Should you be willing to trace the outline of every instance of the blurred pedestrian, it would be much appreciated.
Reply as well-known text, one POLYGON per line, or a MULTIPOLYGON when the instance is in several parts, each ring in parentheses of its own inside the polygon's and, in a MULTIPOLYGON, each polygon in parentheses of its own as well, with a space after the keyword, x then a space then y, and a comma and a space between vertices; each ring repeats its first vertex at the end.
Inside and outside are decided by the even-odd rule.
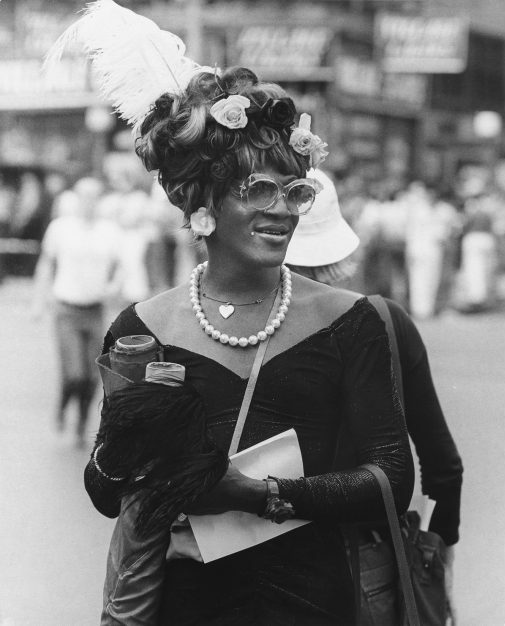
POLYGON ((495 287, 497 262, 497 244, 494 229, 494 204, 490 196, 486 194, 482 194, 477 197, 467 200, 465 207, 465 222, 462 241, 462 252, 460 279, 460 286, 462 291, 463 303, 459 310, 467 312, 479 312, 490 307, 493 303, 495 287))
POLYGON ((437 299, 442 278, 442 271, 445 253, 458 220, 456 209, 446 202, 440 200, 434 190, 425 186, 422 182, 416 182, 411 185, 405 197, 405 201, 408 211, 406 234, 407 257, 409 280, 409 301, 411 314, 418 319, 426 319, 431 317, 436 313, 437 299))
POLYGON ((191 231, 184 227, 184 222, 181 217, 179 209, 172 204, 157 181, 155 181, 151 190, 151 200, 152 214, 159 231, 159 237, 154 246, 156 257, 153 264, 153 276, 157 277, 156 286, 156 292, 176 286, 186 281, 188 276, 195 265, 206 260, 205 247, 191 235, 191 231))
POLYGON ((435 314, 441 313, 450 308, 456 306, 457 290, 457 279, 460 266, 460 251, 464 220, 462 212, 459 207, 457 198, 448 190, 437 189, 437 193, 438 201, 447 207, 446 215, 447 219, 446 226, 446 235, 443 247, 443 253, 441 274, 436 302, 435 314))
MULTIPOLYGON (((416 326, 402 307, 389 299, 385 299, 392 320, 399 351, 403 384, 406 424, 419 458, 423 493, 436 502, 429 529, 441 536, 448 548, 446 569, 448 594, 452 613, 455 614, 452 592, 452 567, 454 559, 454 544, 459 540, 460 506, 463 468, 459 454, 446 422, 433 382, 426 348, 416 326)), ((288 248, 285 261, 293 271, 341 290, 346 285, 347 277, 341 268, 347 256, 355 250, 359 240, 341 216, 336 191, 333 185, 329 186, 325 175, 316 171, 316 176, 327 185, 325 192, 318 195, 309 214, 301 217, 288 248)), ((394 611, 395 580, 394 554, 391 549, 388 563, 381 563, 390 574, 390 580, 379 577, 382 588, 369 588, 366 575, 362 581, 362 607, 361 626, 389 626, 396 623, 393 613, 378 614, 379 607, 389 607, 394 611), (368 599, 373 595, 373 602, 368 599)), ((364 544, 387 538, 387 530, 378 528, 374 535, 368 530, 360 531, 360 541, 364 544)))
POLYGON ((151 283, 148 269, 149 263, 148 256, 150 252, 152 243, 155 239, 156 235, 154 224, 149 220, 149 197, 143 190, 133 190, 124 196, 121 209, 118 214, 117 221, 121 231, 120 244, 118 251, 119 257, 119 311, 129 304, 147 299, 152 294, 151 283))
POLYGON ((385 182, 373 184, 369 201, 364 205, 362 213, 355 223, 355 227, 363 245, 362 260, 362 270, 363 287, 366 294, 377 293, 383 296, 393 298, 406 307, 408 302, 408 285, 406 263, 406 246, 405 233, 407 217, 407 207, 399 190, 391 190, 390 185, 385 182))
POLYGON ((72 211, 56 218, 50 223, 43 238, 41 255, 36 270, 34 306, 34 315, 39 316, 49 308, 48 294, 52 294, 51 307, 54 315, 55 335, 59 358, 61 380, 56 421, 60 430, 64 425, 66 407, 74 397, 78 404, 77 440, 79 444, 83 443, 89 407, 96 389, 97 375, 94 360, 101 345, 104 325, 103 314, 104 301, 117 289, 114 282, 118 259, 117 253, 120 243, 117 229, 109 222, 96 217, 96 207, 103 190, 102 182, 89 176, 78 181, 72 190, 73 196, 66 192, 66 202, 72 211))

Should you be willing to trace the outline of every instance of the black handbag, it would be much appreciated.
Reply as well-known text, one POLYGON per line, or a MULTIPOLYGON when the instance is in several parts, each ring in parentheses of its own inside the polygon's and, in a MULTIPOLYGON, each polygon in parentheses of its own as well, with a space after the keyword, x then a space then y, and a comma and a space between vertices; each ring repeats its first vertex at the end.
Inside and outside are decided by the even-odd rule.
MULTIPOLYGON (((354 531, 354 538, 350 541, 354 559, 353 576, 355 573, 360 581, 359 626, 391 626, 395 623, 405 626, 445 626, 450 614, 445 585, 446 546, 440 536, 433 532, 420 530, 420 519, 417 511, 409 511, 401 521, 401 527, 396 513, 390 484, 384 472, 372 464, 364 466, 373 473, 380 486, 388 517, 389 528, 387 532, 368 530, 354 531), (404 601, 400 606, 397 581, 401 589, 404 601)), ((390 341, 393 367, 401 401, 403 406, 402 376, 397 341, 388 307, 380 296, 372 296, 368 298, 377 309, 386 326, 390 341)))

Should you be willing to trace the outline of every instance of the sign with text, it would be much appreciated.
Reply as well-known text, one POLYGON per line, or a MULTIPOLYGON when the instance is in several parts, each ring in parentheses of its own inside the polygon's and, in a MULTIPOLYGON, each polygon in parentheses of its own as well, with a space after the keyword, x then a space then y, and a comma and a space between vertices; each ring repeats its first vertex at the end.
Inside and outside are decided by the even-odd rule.
POLYGON ((375 45, 382 58, 383 71, 392 72, 421 73, 460 73, 466 68, 469 31, 468 21, 461 17, 429 17, 387 14, 383 13, 377 15, 375 23, 375 45))
POLYGON ((338 88, 343 92, 352 95, 388 102, 402 103, 418 109, 425 105, 427 88, 426 77, 418 74, 389 74, 382 71, 378 64, 370 60, 346 56, 342 56, 337 59, 336 66, 336 76, 338 88))
POLYGON ((324 57, 333 34, 331 30, 325 27, 305 26, 290 27, 276 26, 249 26, 241 29, 236 42, 237 64, 247 67, 265 67, 269 68, 288 67, 298 69, 319 68, 324 62, 324 57))

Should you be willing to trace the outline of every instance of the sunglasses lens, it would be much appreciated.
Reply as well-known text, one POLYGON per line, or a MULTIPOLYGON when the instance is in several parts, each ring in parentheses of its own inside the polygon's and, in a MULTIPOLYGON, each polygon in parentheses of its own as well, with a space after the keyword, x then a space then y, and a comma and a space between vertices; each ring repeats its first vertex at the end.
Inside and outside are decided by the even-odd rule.
POLYGON ((245 203, 248 208, 261 210, 270 207, 277 197, 278 188, 274 181, 270 181, 264 179, 250 182, 246 190, 245 197, 245 203))
POLYGON ((290 188, 286 199, 288 207, 291 213, 298 215, 304 215, 310 210, 314 202, 316 194, 314 187, 305 183, 299 183, 290 188))

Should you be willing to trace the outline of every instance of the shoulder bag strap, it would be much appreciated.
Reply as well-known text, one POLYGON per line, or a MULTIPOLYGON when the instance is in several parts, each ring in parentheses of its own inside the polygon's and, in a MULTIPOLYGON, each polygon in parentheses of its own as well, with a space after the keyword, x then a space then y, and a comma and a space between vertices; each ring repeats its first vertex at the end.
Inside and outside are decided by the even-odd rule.
POLYGON ((389 339, 391 350, 392 365, 397 385, 398 393, 402 407, 405 409, 403 386, 403 379, 400 359, 397 339, 393 322, 388 306, 382 296, 378 295, 368 296, 368 299, 377 310, 380 316, 384 322, 389 339))
MULTIPOLYGON (((269 343, 270 335, 267 335, 266 340, 260 343, 256 353, 255 357, 244 395, 234 431, 227 456, 231 456, 237 452, 244 426, 262 363, 269 343)), ((282 293, 282 287, 279 287, 277 294, 269 313, 268 320, 270 318, 277 305, 280 300, 282 293)))
MULTIPOLYGON (((372 464, 364 465, 375 477, 380 487, 386 510, 398 567, 401 585, 404 597, 408 620, 410 626, 418 626, 420 623, 414 596, 409 569, 391 488, 388 478, 381 468, 372 464)), ((402 372, 397 339, 390 311, 383 297, 379 295, 368 296, 369 301, 374 305, 385 324, 390 343, 391 351, 392 365, 398 389, 399 398, 403 408, 405 407, 404 401, 402 372)))
POLYGON ((391 487, 388 478, 381 468, 373 464, 364 464, 362 467, 366 468, 372 473, 379 484, 386 511, 399 573, 401 587, 403 593, 409 626, 421 626, 414 595, 410 573, 410 569, 408 564, 403 541, 391 487))

